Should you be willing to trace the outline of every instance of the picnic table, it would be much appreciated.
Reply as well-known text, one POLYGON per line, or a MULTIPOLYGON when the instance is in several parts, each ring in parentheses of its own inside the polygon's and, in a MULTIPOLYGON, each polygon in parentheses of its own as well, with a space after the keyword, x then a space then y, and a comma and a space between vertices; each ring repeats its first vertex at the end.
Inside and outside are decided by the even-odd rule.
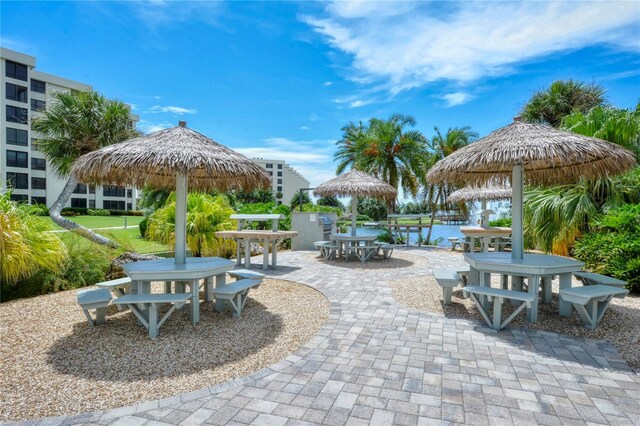
MULTIPOLYGON (((168 258, 128 263, 123 265, 124 273, 131 278, 131 294, 151 294, 151 281, 160 281, 164 282, 173 281, 177 283, 187 283, 190 288, 190 313, 191 321, 194 325, 199 322, 199 298, 200 280, 204 280, 205 288, 205 297, 207 301, 213 301, 213 282, 214 278, 216 288, 224 287, 226 283, 226 273, 234 269, 235 263, 227 259, 215 257, 190 257, 185 259, 185 264, 176 264, 174 258, 168 258)), ((215 307, 217 311, 223 310, 225 305, 224 300, 216 300, 215 307)), ((142 313, 148 318, 148 312, 143 309, 142 313)))
POLYGON ((243 254, 244 254, 244 266, 246 269, 250 269, 251 251, 251 241, 257 241, 263 244, 263 264, 262 269, 267 271, 269 263, 269 254, 271 245, 271 265, 274 270, 277 265, 277 248, 280 242, 285 239, 294 237, 298 235, 298 231, 279 231, 257 230, 239 230, 235 231, 219 231, 215 233, 216 237, 234 239, 237 244, 237 264, 241 266, 243 254), (242 246, 244 246, 244 253, 242 252, 242 246))
MULTIPOLYGON (((532 322, 537 322, 539 284, 541 278, 548 281, 550 290, 550 280, 555 275, 559 276, 560 290, 571 287, 573 273, 581 270, 585 263, 574 259, 551 255, 528 253, 524 253, 523 259, 513 259, 510 252, 495 252, 491 253, 484 252, 480 253, 465 253, 464 257, 466 262, 471 266, 468 278, 469 285, 477 285, 491 287, 491 274, 510 275, 512 279, 512 289, 516 291, 522 291, 522 277, 528 277, 528 292, 534 294, 534 299, 527 311, 527 321, 532 322)), ((561 316, 570 316, 572 303, 560 299, 559 312, 561 316)), ((485 297, 483 304, 484 308, 488 309, 488 302, 485 297)), ((550 302, 550 292, 548 293, 546 302, 550 302)))
POLYGON ((464 236, 469 252, 474 250, 476 238, 480 241, 483 252, 487 252, 492 239, 496 239, 496 251, 500 251, 501 246, 500 241, 501 238, 508 238, 511 234, 511 227, 492 227, 470 226, 461 226, 460 231, 464 236))
POLYGON ((345 255, 345 260, 347 260, 351 252, 352 252, 365 263, 377 249, 377 246, 372 243, 377 239, 377 235, 362 235, 340 234, 333 234, 329 237, 331 242, 335 242, 339 245, 338 256, 343 252, 345 255))

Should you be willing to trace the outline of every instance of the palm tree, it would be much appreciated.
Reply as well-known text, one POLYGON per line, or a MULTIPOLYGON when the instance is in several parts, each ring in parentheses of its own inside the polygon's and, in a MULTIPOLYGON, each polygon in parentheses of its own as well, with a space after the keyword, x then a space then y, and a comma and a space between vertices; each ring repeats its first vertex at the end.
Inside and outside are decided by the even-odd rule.
POLYGON ((68 92, 59 92, 54 94, 50 106, 41 117, 35 119, 32 124, 33 130, 41 133, 40 146, 56 174, 63 178, 67 178, 67 183, 58 198, 50 208, 50 215, 53 221, 60 226, 87 238, 97 243, 116 247, 117 244, 61 216, 61 211, 69 199, 78 182, 70 173, 72 165, 79 156, 108 145, 120 142, 138 134, 131 126, 131 119, 128 106, 118 100, 109 100, 96 92, 74 91, 68 92))
MULTIPOLYGON (((459 128, 449 128, 443 137, 437 125, 434 129, 436 134, 434 135, 429 143, 430 156, 428 158, 428 168, 432 167, 435 163, 461 148, 476 140, 479 135, 467 126, 459 128)), ((425 203, 431 207, 431 218, 426 240, 427 244, 431 241, 431 233, 437 210, 442 206, 444 206, 446 198, 453 189, 445 185, 436 185, 428 184, 424 186, 423 197, 425 203)))
MULTIPOLYGON (((187 201, 187 244, 194 257, 211 256, 229 257, 235 253, 235 244, 232 240, 217 238, 214 232, 236 229, 235 221, 229 217, 236 212, 231 209, 225 196, 219 195, 215 197, 204 193, 189 193, 187 201)), ((146 235, 150 239, 174 246, 175 242, 175 212, 176 208, 175 193, 171 193, 165 206, 157 210, 149 216, 146 235)))
POLYGON ((312 202, 310 196, 308 192, 303 190, 300 190, 291 198, 290 203, 290 208, 292 212, 295 208, 299 208, 305 204, 308 204, 312 202))
POLYGON ((591 109, 598 106, 604 106, 606 101, 605 96, 605 90, 600 86, 596 84, 588 84, 570 79, 554 81, 548 89, 537 91, 523 107, 520 113, 521 118, 526 122, 541 123, 547 123, 556 128, 560 126, 563 117, 576 112, 586 113, 591 109))
POLYGON ((333 207, 343 208, 343 206, 341 202, 335 197, 332 197, 328 196, 326 197, 322 197, 317 200, 317 205, 333 207))
POLYGON ((351 122, 342 128, 343 135, 341 140, 335 143, 338 147, 334 155, 334 160, 338 161, 338 165, 336 171, 337 176, 342 173, 349 167, 356 167, 356 163, 359 151, 366 145, 367 128, 360 121, 357 125, 351 122))
POLYGON ((56 271, 61 269, 67 256, 66 247, 56 234, 49 232, 53 229, 44 219, 36 215, 37 207, 15 202, 10 199, 10 192, 0 194, 0 281, 7 283, 14 283, 19 280, 29 278, 41 269, 56 271))

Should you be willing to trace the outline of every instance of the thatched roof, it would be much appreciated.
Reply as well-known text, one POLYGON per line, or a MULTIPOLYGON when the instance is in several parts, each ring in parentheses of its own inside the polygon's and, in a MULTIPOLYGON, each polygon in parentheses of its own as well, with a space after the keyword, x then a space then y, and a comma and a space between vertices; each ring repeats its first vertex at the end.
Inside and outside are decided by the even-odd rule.
POLYGON ((270 178, 262 168, 246 157, 186 127, 186 123, 181 122, 178 127, 167 129, 102 148, 82 156, 74 163, 72 173, 79 181, 104 185, 134 185, 138 187, 148 186, 164 189, 175 189, 177 172, 187 174, 189 189, 206 191, 211 190, 226 190, 233 188, 251 189, 269 186, 270 178))
POLYGON ((328 196, 364 196, 382 199, 393 199, 397 194, 396 189, 390 185, 378 179, 358 170, 353 169, 348 172, 342 174, 316 187, 314 191, 314 195, 323 197, 328 196))
POLYGON ((436 183, 446 181, 458 185, 487 183, 503 184, 511 178, 513 165, 523 164, 525 182, 529 184, 559 184, 575 182, 581 176, 591 178, 624 172, 635 165, 634 155, 628 150, 613 143, 560 130, 548 126, 517 121, 491 133, 487 136, 456 151, 437 163, 428 173, 427 178, 430 182, 436 183))
POLYGON ((479 187, 473 186, 468 186, 452 192, 447 199, 447 201, 452 203, 485 200, 499 200, 511 198, 512 190, 509 188, 493 186, 483 186, 479 187))

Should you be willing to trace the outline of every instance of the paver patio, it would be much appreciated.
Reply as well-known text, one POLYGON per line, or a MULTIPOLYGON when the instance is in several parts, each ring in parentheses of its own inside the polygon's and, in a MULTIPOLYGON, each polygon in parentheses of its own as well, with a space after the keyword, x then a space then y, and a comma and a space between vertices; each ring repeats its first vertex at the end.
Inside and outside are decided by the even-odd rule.
POLYGON ((412 311, 394 302, 386 280, 432 273, 433 268, 445 268, 463 264, 462 256, 448 251, 408 248, 401 251, 428 258, 427 266, 396 269, 359 270, 308 261, 309 252, 287 252, 279 256, 279 269, 266 274, 309 285, 321 291, 330 301, 330 318, 315 337, 294 354, 277 364, 244 377, 186 394, 106 411, 27 422, 40 425, 65 424, 142 425, 179 424, 252 424, 256 425, 339 424, 406 425, 429 424, 593 424, 640 425, 640 378, 624 361, 610 344, 531 330, 507 329, 498 333, 477 322, 412 311))

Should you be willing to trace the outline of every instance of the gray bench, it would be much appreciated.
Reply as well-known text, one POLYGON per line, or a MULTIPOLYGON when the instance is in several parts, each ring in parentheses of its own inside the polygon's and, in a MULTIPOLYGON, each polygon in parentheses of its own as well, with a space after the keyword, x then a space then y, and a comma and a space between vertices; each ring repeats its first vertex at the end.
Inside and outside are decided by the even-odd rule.
POLYGON ((95 325, 101 325, 105 324, 105 314, 106 308, 109 304, 112 298, 110 291, 107 289, 86 289, 84 290, 79 290, 77 294, 77 302, 81 307, 87 319, 88 323, 91 328, 95 325), (89 312, 90 309, 95 309, 96 315, 95 321, 91 316, 89 312))
POLYGON ((240 269, 227 272, 230 276, 236 280, 249 279, 262 281, 267 275, 261 273, 250 270, 244 269, 240 269))
POLYGON ((337 254, 337 250, 339 250, 340 246, 336 243, 330 241, 328 242, 324 242, 321 246, 321 253, 325 259, 335 259, 337 254))
POLYGON ((377 250, 376 255, 379 255, 380 250, 381 251, 383 252, 383 259, 390 259, 393 252, 395 245, 384 242, 378 241, 373 242, 377 246, 377 250))
MULTIPOLYGON (((109 289, 115 298, 119 297, 126 294, 130 293, 131 278, 127 277, 112 280, 98 283, 94 284, 99 288, 109 289)), ((118 309, 122 309, 122 305, 118 305, 118 309)))
POLYGON ((378 245, 359 245, 361 246, 356 246, 354 251, 357 258, 360 259, 363 264, 372 257, 376 253, 378 249, 378 245))
POLYGON ((317 241, 313 243, 316 249, 320 249, 319 250, 322 256, 326 258, 324 251, 325 249, 325 245, 330 245, 331 243, 331 241, 317 241))
POLYGON ((498 330, 502 329, 512 321, 525 307, 530 308, 535 299, 535 295, 530 293, 480 286, 467 286, 463 288, 463 292, 468 293, 478 308, 481 314, 489 327, 498 330), (502 323, 502 306, 505 299, 524 302, 502 323), (490 303, 493 299, 493 318, 490 319, 477 296, 486 296, 490 303))
POLYGON ((621 280, 608 276, 600 274, 583 271, 574 272, 574 276, 580 280, 584 285, 605 285, 612 286, 618 288, 623 288, 627 285, 626 281, 621 280))
POLYGON ((560 294, 561 299, 572 304, 580 316, 585 325, 589 329, 594 330, 606 311, 612 298, 615 297, 623 298, 628 294, 628 290, 600 284, 581 287, 576 287, 561 289, 560 294))
POLYGON ((455 248, 459 245, 461 251, 465 251, 465 245, 468 244, 464 239, 460 239, 459 237, 448 237, 447 240, 452 244, 451 251, 455 251, 455 248))
POLYGON ((213 292, 216 298, 227 301, 233 312, 233 317, 239 317, 246 302, 250 290, 260 285, 262 281, 251 279, 243 279, 220 288, 215 288, 213 292))
POLYGON ((157 337, 158 331, 161 326, 167 319, 175 309, 180 307, 186 303, 191 297, 191 293, 170 293, 160 294, 153 293, 149 294, 128 294, 115 299, 113 303, 127 305, 138 319, 148 330, 149 337, 153 338, 157 337), (165 304, 172 304, 171 308, 159 320, 158 316, 160 307, 165 304))
POLYGON ((443 288, 443 302, 445 306, 451 304, 452 293, 454 288, 455 288, 462 283, 462 279, 460 275, 457 271, 450 269, 435 269, 433 273, 437 283, 439 285, 443 288))

